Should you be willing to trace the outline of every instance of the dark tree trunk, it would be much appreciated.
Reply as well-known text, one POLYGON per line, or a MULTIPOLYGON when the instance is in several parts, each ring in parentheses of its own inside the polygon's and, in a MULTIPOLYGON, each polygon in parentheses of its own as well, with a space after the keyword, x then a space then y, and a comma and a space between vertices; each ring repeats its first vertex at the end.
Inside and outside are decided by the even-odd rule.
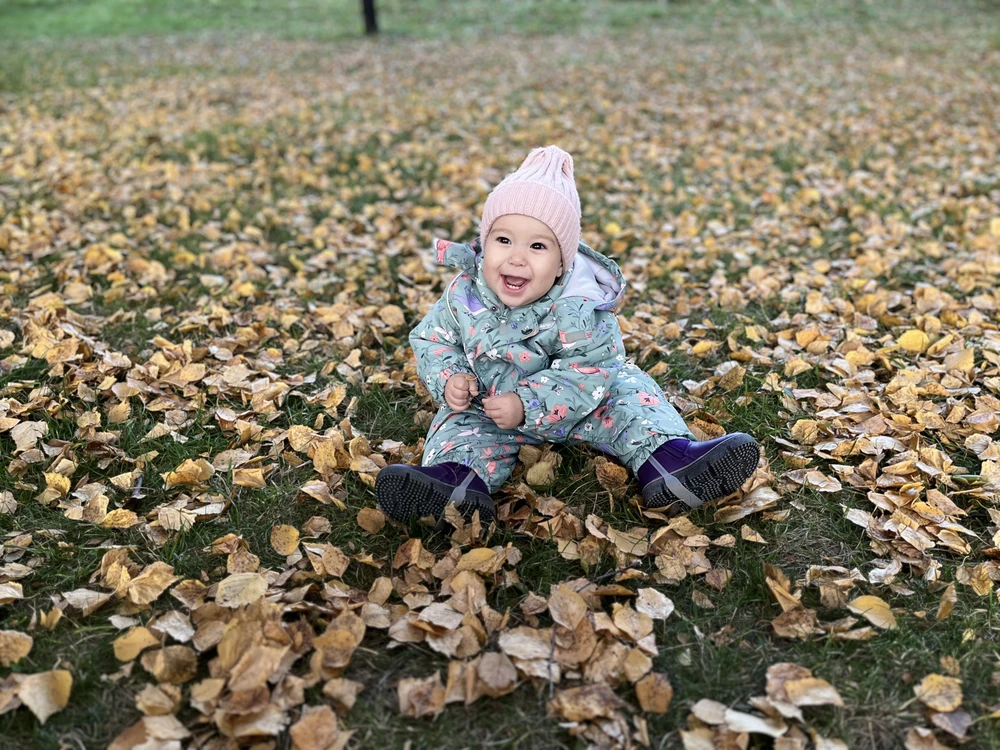
POLYGON ((375 0, 362 0, 362 5, 365 24, 365 31, 366 35, 373 35, 378 33, 376 13, 375 0))

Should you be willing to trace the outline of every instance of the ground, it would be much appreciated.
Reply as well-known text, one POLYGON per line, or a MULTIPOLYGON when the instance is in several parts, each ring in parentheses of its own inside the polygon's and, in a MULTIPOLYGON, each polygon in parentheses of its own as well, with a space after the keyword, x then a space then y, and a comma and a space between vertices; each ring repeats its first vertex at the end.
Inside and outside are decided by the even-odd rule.
MULTIPOLYGON (((337 726, 350 746, 572 747, 624 737, 656 747, 702 747, 760 712, 776 664, 797 663, 837 692, 799 700, 803 718, 775 722, 785 747, 917 748, 998 746, 996 612, 1000 317, 1000 41, 993 4, 512 2, 489 14, 484 3, 379 3, 382 37, 362 40, 357 3, 242 4, 240 12, 207 3, 21 2, 0 7, 0 283, 0 614, 0 747, 103 747, 148 715, 177 716, 137 727, 167 742, 216 742, 273 699, 281 718, 257 736, 280 747, 322 747, 302 733, 333 714, 302 712, 302 705, 331 706, 341 676, 365 687, 337 726), (741 494, 671 523, 634 506, 638 487, 584 448, 523 457, 552 467, 522 471, 497 497, 502 520, 492 532, 451 537, 379 523, 370 484, 384 463, 417 458, 432 403, 417 381, 405 335, 438 296, 445 273, 425 265, 431 236, 471 241, 487 192, 535 146, 552 142, 574 154, 585 242, 619 261, 631 286, 621 318, 629 354, 654 374, 698 434, 749 431, 763 444, 761 469, 741 494), (520 627, 545 642, 554 627, 561 646, 596 636, 602 644, 576 679, 528 678, 527 667, 574 669, 563 652, 522 665, 508 634, 520 627), (478 633, 472 703, 406 700, 407 686, 467 663, 450 635, 478 633), (638 652, 647 625, 656 640, 650 669, 673 685, 670 705, 654 706, 613 654, 638 652), (302 653, 285 679, 273 665, 241 684, 225 652, 259 664, 291 643, 302 653), (487 610, 444 604, 459 561, 483 587, 487 610), (352 634, 347 652, 294 640, 299 624, 313 634, 352 634), (450 624, 385 628, 427 610, 422 585, 450 624), (601 692, 591 715, 581 716, 574 687, 607 684, 625 705, 601 692), (667 618, 649 616, 639 589, 655 589, 673 602, 667 618), (134 662, 119 638, 152 638, 134 662), (702 698, 722 702, 732 714, 712 722, 702 698), (226 679, 203 712, 191 700, 226 679), (225 623, 237 645, 208 643, 225 623)), ((750 746, 771 747, 771 737, 755 726, 750 746)))

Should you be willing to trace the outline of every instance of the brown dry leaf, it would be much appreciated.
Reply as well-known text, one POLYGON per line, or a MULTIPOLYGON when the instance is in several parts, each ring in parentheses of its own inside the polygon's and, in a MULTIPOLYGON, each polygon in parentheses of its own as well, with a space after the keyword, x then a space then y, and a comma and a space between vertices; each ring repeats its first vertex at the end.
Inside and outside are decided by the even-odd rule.
POLYGON ((139 748, 147 748, 159 750, 179 748, 181 740, 186 739, 192 735, 180 722, 177 718, 171 715, 146 716, 126 729, 108 746, 107 750, 135 750, 139 748))
POLYGON ((585 721, 603 718, 611 718, 615 712, 625 707, 625 703, 605 684, 592 684, 560 691, 547 703, 549 712, 566 721, 585 721))
POLYGON ((339 726, 337 716, 329 706, 305 706, 298 721, 289 729, 293 750, 338 750, 345 747, 353 732, 342 732, 339 726))
POLYGON ((597 465, 596 470, 596 475, 601 486, 616 496, 620 496, 628 486, 630 479, 628 470, 620 464, 605 460, 597 465))
POLYGON ((206 481, 211 478, 215 471, 214 467, 204 459, 186 459, 172 472, 167 472, 162 475, 166 488, 182 485, 196 485, 206 481))
POLYGON ((401 328, 405 325, 405 320, 403 310, 395 305, 384 305, 378 312, 378 316, 386 325, 389 331, 395 331, 401 328))
POLYGON ((895 629, 897 625, 895 618, 887 603, 878 597, 868 595, 857 598, 848 603, 847 608, 854 613, 864 617, 877 627, 884 629, 895 629))
POLYGON ((554 465, 546 461, 540 461, 529 468, 525 474, 525 479, 528 484, 534 487, 538 487, 551 485, 555 481, 554 465))
MULTIPOLYGON (((77 589, 63 594, 64 599, 73 607, 80 610, 85 616, 90 614, 105 604, 111 597, 112 593, 102 593, 93 591, 86 589, 77 589)), ((2 586, 0 586, 0 595, 2 595, 2 586)))
POLYGON ((300 489, 301 492, 309 496, 326 505, 333 504, 341 510, 346 510, 347 506, 331 492, 330 486, 324 480, 311 480, 303 485, 300 489))
POLYGON ((576 592, 565 585, 559 585, 550 595, 548 602, 548 609, 554 621, 572 631, 576 629, 582 618, 586 616, 588 608, 585 600, 576 592))
POLYGON ((180 688, 168 683, 160 685, 149 684, 137 694, 135 699, 136 707, 144 714, 148 716, 161 716, 175 713, 180 707, 182 696, 180 688))
POLYGON ((482 575, 491 575, 498 571, 502 564, 502 560, 499 556, 496 551, 488 548, 476 548, 464 554, 459 560, 456 566, 456 571, 462 571, 467 570, 476 572, 482 575))
POLYGON ((167 588, 180 578, 174 575, 174 567, 158 560, 148 566, 128 584, 127 595, 129 601, 141 607, 145 607, 158 599, 167 588))
POLYGON ((188 646, 176 645, 162 648, 152 651, 148 651, 141 657, 141 663, 144 669, 155 677, 158 682, 166 682, 176 684, 180 684, 190 681, 196 676, 198 665, 196 652, 188 646))
POLYGON ((151 631, 144 627, 138 625, 113 641, 113 647, 116 658, 120 661, 130 661, 134 659, 145 649, 160 644, 160 638, 156 637, 151 631))
POLYGON ((298 549, 299 535, 299 531, 295 527, 286 525, 276 525, 272 527, 270 534, 270 542, 272 547, 277 554, 284 556, 292 555, 298 549))
POLYGON ((51 715, 65 708, 68 704, 73 682, 72 674, 65 670, 53 670, 45 672, 28 675, 21 680, 16 689, 16 695, 31 711, 36 717, 43 726, 51 715))
POLYGON ((30 653, 33 645, 33 638, 25 633, 9 630, 0 630, 0 666, 7 667, 19 661, 30 653))
POLYGON ((934 725, 947 732, 961 742, 965 741, 968 730, 970 729, 974 722, 972 716, 966 711, 943 712, 933 713, 930 717, 931 721, 934 725))
POLYGON ((797 608, 786 611, 770 622, 777 636, 788 638, 799 638, 806 639, 813 635, 821 635, 824 631, 818 627, 817 612, 812 609, 797 608))
POLYGON ((482 694, 495 698, 513 692, 517 686, 517 672, 511 660, 504 653, 488 652, 480 657, 476 672, 479 690, 482 694))
POLYGON ((669 598, 656 589, 648 588, 638 588, 635 606, 637 611, 645 614, 654 619, 666 619, 674 612, 674 604, 669 598))
POLYGON ((906 750, 950 750, 949 746, 941 744, 936 737, 932 729, 920 727, 909 729, 903 743, 906 750))
POLYGON ((114 528, 121 529, 130 528, 140 523, 140 519, 133 511, 125 509, 114 509, 106 514, 98 524, 103 528, 114 528))
POLYGON ((673 689, 665 674, 653 672, 647 675, 635 684, 635 692, 640 706, 644 712, 663 714, 668 710, 673 697, 673 689))
POLYGON ((363 683, 344 678, 334 678, 327 681, 324 685, 322 693, 332 701, 337 712, 342 715, 348 713, 354 706, 359 693, 365 689, 363 683))
POLYGON ((767 545, 767 541, 759 534, 746 524, 741 527, 741 536, 744 540, 749 541, 763 545, 767 545))
POLYGON ((444 705, 445 693, 439 672, 435 672, 434 676, 425 679, 409 678, 400 679, 397 689, 399 708, 401 715, 408 718, 417 718, 435 716, 441 711, 444 705))
POLYGON ((951 582, 943 591, 936 616, 937 621, 941 621, 948 618, 952 612, 955 604, 957 603, 957 595, 955 583, 951 582))
POLYGON ((955 678, 937 674, 929 674, 914 689, 915 696, 931 709, 941 712, 949 712, 957 710, 961 705, 963 700, 962 689, 962 680, 955 678))
POLYGON ((232 480, 234 485, 239 486, 258 489, 266 487, 267 485, 262 468, 242 468, 233 470, 233 476, 232 480))
POLYGON ((21 584, 16 582, 9 582, 5 583, 0 583, 0 605, 7 604, 23 598, 23 589, 21 584))
POLYGON ((15 441, 17 453, 22 453, 35 447, 38 440, 47 435, 49 430, 48 423, 40 421, 26 421, 16 424, 10 431, 10 435, 15 441))
POLYGON ((714 609, 715 607, 710 598, 703 592, 697 589, 692 591, 692 602, 698 607, 704 609, 714 609))
POLYGON ((0 515, 13 515, 16 511, 19 505, 11 492, 5 490, 0 492, 0 515))
POLYGON ((797 706, 806 706, 827 705, 844 706, 843 701, 837 690, 827 681, 819 678, 810 677, 796 680, 790 680, 784 683, 784 690, 788 697, 789 702, 797 706))
POLYGON ((385 526, 386 518, 384 514, 379 510, 375 508, 362 508, 358 513, 356 521, 360 527, 370 534, 377 534, 385 526))
POLYGON ((762 717, 728 708, 725 713, 725 723, 730 731, 738 733, 763 734, 775 738, 780 737, 788 731, 788 724, 780 718, 762 717))
POLYGON ((253 572, 233 574, 222 581, 217 585, 216 594, 216 602, 220 607, 235 608, 251 604, 261 598, 267 590, 267 581, 260 574, 253 572))

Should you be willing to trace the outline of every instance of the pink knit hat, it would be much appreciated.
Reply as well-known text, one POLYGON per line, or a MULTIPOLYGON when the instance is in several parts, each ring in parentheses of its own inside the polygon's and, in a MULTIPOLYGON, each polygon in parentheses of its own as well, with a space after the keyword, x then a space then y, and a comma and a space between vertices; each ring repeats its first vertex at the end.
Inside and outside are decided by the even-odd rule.
POLYGON ((576 255, 581 232, 580 226, 581 214, 580 202, 574 179, 573 161, 570 154, 555 145, 533 149, 517 170, 509 174, 495 187, 486 200, 481 221, 480 243, 485 247, 487 237, 494 222, 503 215, 520 214, 535 218, 550 227, 559 244, 565 271, 569 270, 576 255))

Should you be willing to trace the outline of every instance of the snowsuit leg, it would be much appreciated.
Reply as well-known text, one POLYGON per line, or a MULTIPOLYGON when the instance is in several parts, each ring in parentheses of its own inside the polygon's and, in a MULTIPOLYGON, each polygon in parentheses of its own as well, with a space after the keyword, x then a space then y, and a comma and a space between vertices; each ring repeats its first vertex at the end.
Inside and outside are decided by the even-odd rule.
POLYGON ((493 493, 509 479, 515 467, 520 447, 525 444, 536 445, 543 442, 513 430, 503 430, 481 412, 479 407, 474 405, 463 412, 456 412, 444 404, 437 413, 426 438, 422 465, 429 466, 442 463, 453 462, 472 468, 493 493))
POLYGON ((569 435, 570 440, 588 443, 608 454, 616 456, 635 474, 657 447, 670 440, 677 438, 695 439, 681 417, 653 378, 632 362, 627 362, 617 375, 609 390, 607 397, 598 408, 574 426, 569 435))

